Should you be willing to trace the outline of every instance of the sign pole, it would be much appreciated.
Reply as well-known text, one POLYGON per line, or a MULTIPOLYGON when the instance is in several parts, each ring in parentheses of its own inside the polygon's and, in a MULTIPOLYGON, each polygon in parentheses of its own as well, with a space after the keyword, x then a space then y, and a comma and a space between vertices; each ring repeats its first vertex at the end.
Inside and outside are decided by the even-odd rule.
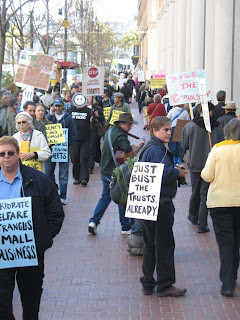
POLYGON ((192 103, 189 103, 190 115, 192 121, 194 118, 192 106, 192 103))
MULTIPOLYGON (((91 99, 91 119, 93 116, 93 100, 94 96, 92 96, 91 99)), ((91 130, 93 127, 93 122, 91 122, 91 130)))
POLYGON ((209 131, 208 132, 209 141, 210 147, 210 151, 212 148, 211 135, 209 131))

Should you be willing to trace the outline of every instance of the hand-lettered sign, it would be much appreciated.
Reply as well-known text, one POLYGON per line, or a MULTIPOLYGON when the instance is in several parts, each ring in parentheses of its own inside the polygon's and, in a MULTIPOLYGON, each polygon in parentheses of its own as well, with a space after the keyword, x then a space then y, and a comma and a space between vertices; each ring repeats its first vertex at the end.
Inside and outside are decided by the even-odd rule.
POLYGON ((24 197, 20 198, 0 200, 0 269, 31 266, 37 266, 38 264, 34 234, 33 230, 32 211, 31 197, 24 197))
POLYGON ((166 84, 166 78, 152 78, 151 77, 150 82, 151 89, 158 88, 163 88, 163 85, 166 84))
MULTIPOLYGON (((41 162, 38 161, 34 158, 32 158, 28 160, 23 160, 22 163, 27 166, 35 169, 39 171, 41 171, 41 162)), ((29 152, 35 152, 40 151, 40 148, 38 148, 30 147, 29 152)))
POLYGON ((53 146, 52 149, 52 156, 51 161, 54 162, 68 162, 68 128, 63 128, 63 131, 65 139, 66 142, 64 143, 58 144, 53 146))
POLYGON ((110 116, 111 108, 112 107, 106 107, 104 108, 103 109, 103 113, 106 120, 108 120, 109 114, 110 116))
POLYGON ((155 163, 147 162, 148 163, 140 162, 136 162, 132 171, 129 187, 128 197, 126 209, 125 213, 125 217, 147 220, 155 221, 157 220, 162 179, 164 164, 155 163))
POLYGON ((169 102, 171 106, 176 105, 195 102, 199 102, 200 100, 199 86, 198 79, 206 79, 207 97, 208 100, 211 100, 208 78, 207 70, 203 69, 203 70, 192 71, 188 72, 178 73, 166 75, 166 78, 169 98, 169 102))
POLYGON ((52 124, 46 125, 46 130, 47 140, 49 145, 54 144, 65 143, 65 140, 63 132, 62 125, 63 124, 60 123, 56 124, 52 124))
MULTIPOLYGON (((121 113, 125 113, 125 112, 117 110, 113 110, 111 118, 109 123, 110 125, 114 125, 114 122, 117 121, 118 121, 119 117, 119 116, 121 113)), ((132 117, 134 117, 134 114, 132 114, 132 117)))

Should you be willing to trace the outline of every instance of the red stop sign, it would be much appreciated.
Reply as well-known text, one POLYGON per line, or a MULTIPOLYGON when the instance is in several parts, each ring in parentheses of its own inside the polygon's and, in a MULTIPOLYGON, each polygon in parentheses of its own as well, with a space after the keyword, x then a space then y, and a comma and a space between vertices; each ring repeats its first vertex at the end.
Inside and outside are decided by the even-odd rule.
POLYGON ((91 68, 88 70, 88 73, 89 77, 93 78, 97 76, 98 74, 98 69, 95 67, 91 68))

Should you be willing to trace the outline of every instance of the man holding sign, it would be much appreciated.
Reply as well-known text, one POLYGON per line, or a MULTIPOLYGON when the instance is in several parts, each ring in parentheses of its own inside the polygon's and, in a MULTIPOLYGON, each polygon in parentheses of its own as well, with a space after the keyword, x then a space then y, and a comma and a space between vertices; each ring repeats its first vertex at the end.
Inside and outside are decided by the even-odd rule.
POLYGON ((107 125, 109 126, 112 116, 114 110, 124 112, 131 113, 129 105, 125 102, 124 101, 124 97, 123 93, 119 92, 118 92, 114 94, 114 103, 111 108, 110 114, 107 121, 107 125))
POLYGON ((22 165, 19 156, 19 147, 16 138, 4 136, 0 140, 0 221, 0 318, 5 319, 14 320, 12 305, 12 297, 16 279, 21 297, 23 312, 23 320, 38 320, 38 316, 41 296, 44 273, 44 252, 52 246, 53 239, 60 231, 64 218, 64 214, 56 187, 50 179, 42 173, 29 167, 22 165), (28 217, 26 222, 23 220, 28 217))
MULTIPOLYGON (((175 247, 173 231, 174 215, 175 209, 172 200, 175 197, 177 189, 177 177, 185 177, 186 170, 174 168, 173 156, 169 150, 167 150, 164 144, 169 143, 171 136, 171 120, 166 117, 162 117, 158 116, 152 120, 150 130, 151 140, 146 144, 145 149, 139 160, 140 162, 149 162, 152 169, 154 163, 159 164, 164 164, 164 166, 161 184, 155 183, 155 188, 159 188, 160 196, 160 202, 158 208, 157 220, 153 218, 154 221, 149 220, 148 216, 141 214, 143 226, 144 249, 143 252, 143 276, 140 280, 143 286, 143 295, 152 295, 155 286, 157 286, 157 296, 162 297, 172 296, 171 297, 184 295, 187 290, 174 287, 175 279, 174 252, 175 247), (157 281, 153 276, 156 267, 157 281)), ((151 179, 149 184, 154 183, 151 179)), ((152 171, 152 180, 154 175, 152 171)), ((151 200, 154 204, 154 199, 151 200)))

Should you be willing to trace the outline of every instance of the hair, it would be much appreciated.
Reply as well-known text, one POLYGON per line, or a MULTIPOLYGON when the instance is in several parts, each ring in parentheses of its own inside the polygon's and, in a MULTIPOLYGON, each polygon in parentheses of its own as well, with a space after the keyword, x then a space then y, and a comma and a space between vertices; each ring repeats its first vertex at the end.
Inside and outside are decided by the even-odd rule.
POLYGON ((240 140, 240 120, 236 118, 231 119, 225 128, 225 138, 226 140, 230 140, 231 139, 237 141, 235 140, 240 140))
MULTIPOLYGON (((21 113, 20 117, 22 117, 29 123, 30 129, 34 129, 32 122, 28 117, 23 114, 23 116, 21 113)), ((19 118, 16 118, 16 127, 17 131, 20 131, 19 124, 18 126, 17 119, 19 118)))
POLYGON ((109 89, 104 89, 104 95, 105 93, 107 97, 111 97, 111 90, 109 89))
POLYGON ((18 153, 19 151, 19 147, 18 142, 14 137, 10 136, 4 136, 0 138, 0 146, 3 145, 10 144, 8 145, 13 145, 18 153))
POLYGON ((36 104, 36 109, 37 111, 37 107, 42 106, 44 109, 45 114, 44 114, 43 118, 45 122, 46 120, 46 108, 43 103, 40 103, 36 104))
POLYGON ((17 98, 19 95, 19 93, 23 93, 23 90, 18 90, 17 93, 17 98))
POLYGON ((219 92, 218 90, 216 97, 218 101, 225 101, 226 97, 226 92, 222 90, 220 90, 219 92))
POLYGON ((155 103, 161 103, 161 95, 159 94, 155 94, 153 99, 155 103))
POLYGON ((11 111, 17 114, 17 110, 14 108, 13 107, 18 100, 14 98, 10 98, 12 99, 9 99, 8 104, 7 112, 11 111))
POLYGON ((40 100, 38 95, 36 93, 33 97, 34 104, 35 102, 36 104, 39 103, 40 100))
POLYGON ((31 105, 36 106, 35 102, 31 101, 26 101, 23 106, 23 109, 26 110, 27 110, 29 105, 31 105))
POLYGON ((150 136, 154 136, 153 129, 155 129, 155 131, 159 131, 161 127, 162 127, 166 124, 171 122, 170 118, 163 116, 159 116, 155 117, 151 122, 150 129, 150 136))
POLYGON ((53 96, 54 99, 59 98, 61 98, 61 96, 59 92, 57 91, 55 91, 52 96, 53 96))
POLYGON ((51 94, 52 92, 52 87, 49 87, 47 91, 47 94, 51 94))
MULTIPOLYGON (((212 111, 213 112, 215 107, 209 100, 208 103, 208 108, 210 113, 212 111)), ((200 104, 198 108, 199 113, 201 114, 202 112, 202 105, 200 104)))

